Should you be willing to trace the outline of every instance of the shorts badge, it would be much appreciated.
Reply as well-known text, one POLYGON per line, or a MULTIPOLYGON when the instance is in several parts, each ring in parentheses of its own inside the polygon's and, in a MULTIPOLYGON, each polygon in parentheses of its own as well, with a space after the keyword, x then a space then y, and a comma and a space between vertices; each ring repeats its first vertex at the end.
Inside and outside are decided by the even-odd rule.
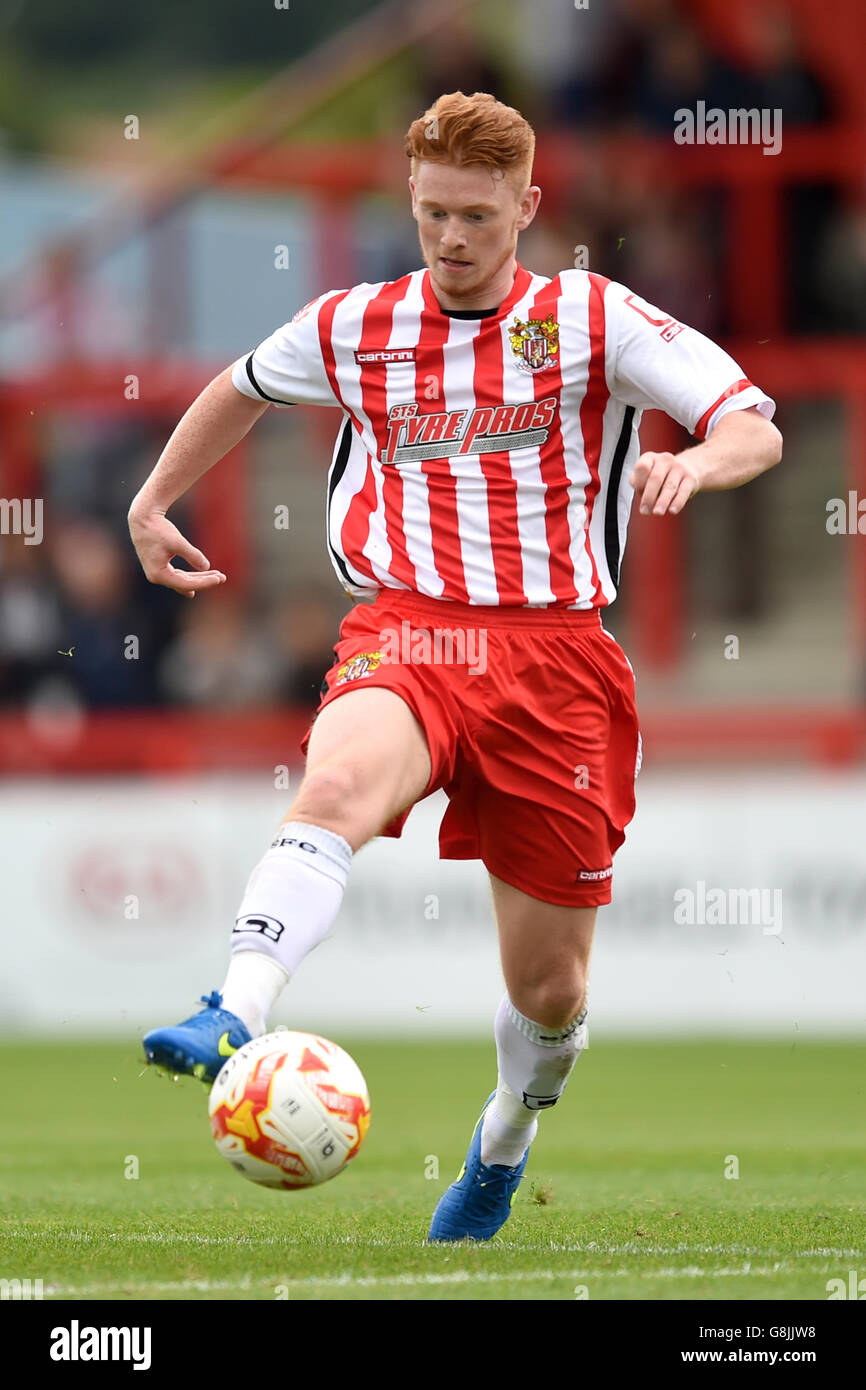
POLYGON ((358 654, 343 664, 338 668, 335 686, 359 680, 375 671, 381 663, 381 651, 358 654))

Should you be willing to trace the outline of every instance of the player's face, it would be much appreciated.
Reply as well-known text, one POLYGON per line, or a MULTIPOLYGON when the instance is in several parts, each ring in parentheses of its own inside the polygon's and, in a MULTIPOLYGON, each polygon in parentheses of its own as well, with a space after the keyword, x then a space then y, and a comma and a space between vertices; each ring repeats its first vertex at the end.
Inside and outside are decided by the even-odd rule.
POLYGON ((532 222, 541 195, 537 187, 529 187, 521 194, 508 179, 480 165, 452 165, 421 159, 410 182, 413 213, 418 224, 421 247, 438 300, 445 309, 496 308, 512 289, 517 234, 532 222))

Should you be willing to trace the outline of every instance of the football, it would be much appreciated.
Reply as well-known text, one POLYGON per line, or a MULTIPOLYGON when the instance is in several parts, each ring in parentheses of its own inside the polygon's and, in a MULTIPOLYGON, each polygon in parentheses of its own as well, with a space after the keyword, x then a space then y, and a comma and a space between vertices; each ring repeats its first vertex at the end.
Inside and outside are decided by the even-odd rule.
POLYGON ((370 1103, 365 1079, 354 1060, 337 1044, 314 1034, 281 1030, 256 1038, 239 1049, 219 1072, 209 1095, 209 1114, 212 1133, 219 1152, 244 1176, 255 1183, 285 1190, 313 1187, 334 1177, 359 1153, 370 1123, 370 1103))

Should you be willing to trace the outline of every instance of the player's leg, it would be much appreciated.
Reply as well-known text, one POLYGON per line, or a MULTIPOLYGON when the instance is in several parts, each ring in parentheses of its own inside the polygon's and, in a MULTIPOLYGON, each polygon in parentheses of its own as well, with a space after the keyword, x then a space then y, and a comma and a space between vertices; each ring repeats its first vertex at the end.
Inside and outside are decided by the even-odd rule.
POLYGON ((406 702, 393 691, 380 687, 365 687, 348 693, 322 708, 311 730, 304 779, 285 819, 323 826, 344 838, 355 851, 378 833, 384 824, 419 799, 430 780, 431 762, 424 730, 406 702))
POLYGON ((388 688, 368 687, 348 692, 321 709, 310 734, 305 774, 299 790, 267 853, 250 875, 232 935, 232 959, 222 992, 224 1006, 242 1018, 253 1035, 265 1031, 268 1011, 303 959, 326 937, 339 910, 353 853, 422 795, 430 779, 431 763, 424 732, 405 701, 388 688))
POLYGON ((267 1013, 301 962, 327 935, 339 910, 353 853, 393 819, 422 796, 431 778, 431 762, 424 731, 403 698, 383 687, 366 687, 347 691, 321 708, 310 735, 305 775, 300 788, 267 853, 253 871, 245 889, 232 936, 231 962, 222 990, 202 999, 207 1008, 178 1026, 151 1031, 144 1039, 146 1060, 173 1071, 190 1072, 209 1082, 229 1055, 250 1038, 267 1030, 267 1013))
POLYGON ((486 1112, 481 1151, 485 1163, 513 1165, 519 1162, 536 1132, 538 1113, 556 1104, 587 1039, 585 998, 591 948, 597 912, 597 907, 562 906, 541 902, 491 875, 506 993, 501 1002, 495 1019, 498 1071, 497 1096, 486 1112))
POLYGON ((555 1105, 586 1042, 585 1000, 588 969, 597 908, 562 906, 541 902, 491 874, 491 879, 506 992, 497 1012, 495 1027, 498 1069, 497 1088, 485 1104, 460 1176, 443 1195, 434 1213, 429 1239, 449 1242, 466 1237, 488 1239, 505 1223, 525 1168, 530 1144, 537 1130, 539 1112, 555 1105))
POLYGON ((499 1076, 468 1154, 465 1175, 442 1197, 431 1228, 431 1239, 489 1238, 506 1220, 542 1110, 555 1104, 588 1037, 583 1011, 586 980, 597 907, 611 900, 612 862, 634 810, 634 781, 639 745, 633 674, 621 649, 599 625, 597 613, 558 614, 555 628, 544 616, 516 625, 509 616, 505 633, 493 623, 488 642, 487 679, 469 689, 476 708, 468 726, 478 733, 466 756, 475 776, 464 780, 451 799, 439 838, 445 854, 476 849, 491 875, 507 992, 498 1010, 495 1027, 499 1076))

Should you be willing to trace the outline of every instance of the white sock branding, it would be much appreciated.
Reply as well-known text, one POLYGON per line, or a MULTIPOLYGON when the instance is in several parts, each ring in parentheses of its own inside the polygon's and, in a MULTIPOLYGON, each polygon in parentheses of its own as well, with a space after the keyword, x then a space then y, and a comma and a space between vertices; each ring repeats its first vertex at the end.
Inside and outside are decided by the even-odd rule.
POLYGON ((340 908, 353 852, 347 841, 332 831, 302 822, 283 822, 268 852, 252 872, 245 890, 232 935, 232 959, 223 992, 224 1007, 239 1015, 254 1035, 265 1030, 268 1013, 279 993, 305 957, 327 936, 340 908), (234 966, 245 954, 265 959, 271 968, 253 963, 234 966))
MULTIPOLYGON (((502 1002, 506 1007, 508 1017, 518 1031, 531 1041, 547 1046, 558 1046, 569 1041, 584 1023, 587 1015, 586 1004, 574 1021, 562 1029, 558 1029, 535 1023, 517 1010, 506 993, 502 1002)), ((584 1042, 582 1047, 589 1044, 584 1042)))

